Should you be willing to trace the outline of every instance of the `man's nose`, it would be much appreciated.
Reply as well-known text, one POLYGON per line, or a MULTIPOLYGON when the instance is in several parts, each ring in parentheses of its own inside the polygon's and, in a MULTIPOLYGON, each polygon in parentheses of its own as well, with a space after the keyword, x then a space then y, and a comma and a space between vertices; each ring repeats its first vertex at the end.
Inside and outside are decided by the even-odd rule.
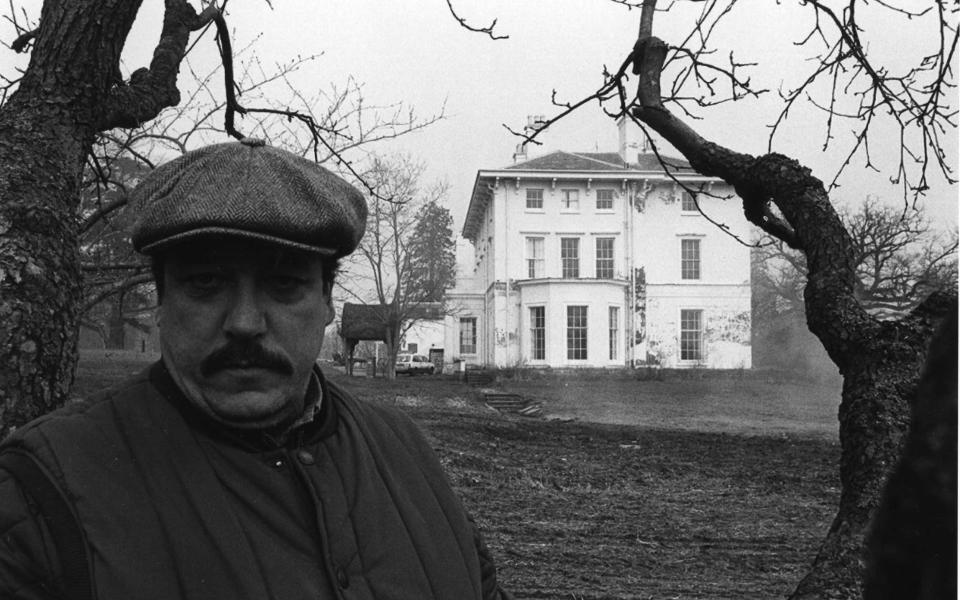
POLYGON ((251 281, 245 281, 241 279, 238 283, 230 306, 224 322, 224 331, 229 334, 244 337, 258 336, 266 332, 266 320, 265 309, 255 284, 251 281))

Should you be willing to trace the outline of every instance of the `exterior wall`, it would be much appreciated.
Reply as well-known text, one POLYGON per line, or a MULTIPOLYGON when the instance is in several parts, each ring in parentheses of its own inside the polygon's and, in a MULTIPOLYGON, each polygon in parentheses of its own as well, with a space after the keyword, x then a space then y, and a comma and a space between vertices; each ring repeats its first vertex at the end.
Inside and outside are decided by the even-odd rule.
POLYGON ((411 343, 418 345, 415 353, 429 356, 429 349, 434 348, 445 349, 444 358, 446 361, 445 328, 444 320, 440 319, 436 320, 423 320, 415 322, 402 336, 402 343, 400 347, 402 352, 406 350, 411 343))
POLYGON ((671 368, 699 367, 725 369, 751 367, 750 290, 741 286, 695 286, 664 285, 660 286, 650 286, 647 307, 647 323, 646 338, 642 346, 646 350, 646 363, 671 368), (701 333, 702 355, 701 360, 682 360, 680 353, 680 316, 683 309, 702 311, 701 333))
MULTIPOLYGON (((746 368, 750 366, 750 249, 695 210, 683 210, 682 188, 658 174, 644 179, 637 173, 517 173, 516 177, 500 177, 491 182, 493 190, 477 230, 473 273, 477 296, 471 309, 478 311, 478 353, 466 360, 492 366, 608 367, 641 364, 655 364, 672 367, 746 368), (680 360, 680 313, 686 309, 702 311, 702 359, 680 360), (567 359, 567 306, 587 306, 587 359, 567 359), (546 330, 545 356, 542 360, 532 359, 530 307, 544 306, 546 330), (699 279, 684 279, 681 275, 681 243, 683 239, 700 240, 699 279), (561 238, 579 238, 579 278, 562 278, 561 238), (597 279, 596 239, 613 238, 613 278, 597 279), (530 278, 527 241, 529 237, 543 238, 542 271, 530 278), (616 356, 610 359, 609 308, 618 308, 616 356), (527 189, 543 189, 543 208, 526 208, 527 189), (597 210, 597 190, 613 190, 613 207, 597 210), (580 201, 577 209, 562 208, 563 190, 576 190, 580 201)), ((711 220, 726 225, 730 232, 747 242, 749 234, 738 200, 728 186, 690 178, 690 187, 700 186, 699 206, 711 220)), ((459 348, 457 322, 448 320, 447 348, 459 348)))
MULTIPOLYGON (((701 239, 701 278, 698 283, 748 285, 750 280, 750 249, 730 235, 726 234, 696 211, 684 211, 681 207, 680 195, 683 191, 672 183, 653 185, 649 191, 639 190, 635 223, 635 240, 639 262, 645 266, 647 281, 652 284, 669 283, 687 284, 681 277, 680 262, 680 239, 701 239)), ((711 219, 728 227, 731 233, 749 243, 749 227, 743 217, 739 199, 735 196, 727 200, 701 195, 699 202, 701 209, 711 219)), ((709 187, 713 194, 724 196, 734 194, 727 186, 714 185, 709 187)))
POLYGON ((561 277, 560 239, 566 237, 580 238, 580 278, 595 278, 595 241, 597 237, 613 237, 615 241, 615 277, 624 278, 624 228, 622 207, 626 197, 620 181, 591 181, 589 187, 586 180, 579 179, 569 180, 521 177, 518 184, 517 179, 500 182, 495 191, 494 203, 502 206, 507 225, 505 229, 504 270, 497 273, 498 279, 528 279, 526 237, 544 237, 545 277, 561 277), (597 189, 606 189, 614 192, 613 209, 599 211, 596 206, 597 189), (526 209, 527 189, 543 189, 543 209, 526 209), (575 190, 579 197, 579 210, 570 210, 561 208, 561 198, 565 190, 575 190))
POLYGON ((448 293, 448 306, 450 313, 444 319, 444 362, 463 361, 473 365, 484 365, 485 347, 483 329, 486 325, 484 297, 480 294, 463 292, 448 293), (465 354, 461 352, 460 341, 460 318, 475 318, 477 323, 477 348, 475 353, 465 354))
POLYGON ((726 184, 709 184, 697 198, 700 208, 710 220, 695 210, 683 210, 682 199, 683 189, 671 182, 638 186, 635 204, 634 235, 638 271, 634 274, 643 289, 636 292, 635 303, 637 322, 634 355, 637 362, 671 367, 700 366, 712 368, 747 368, 751 366, 750 336, 750 248, 732 236, 746 242, 749 238, 748 225, 743 218, 739 200, 726 184), (682 361, 679 356, 680 312, 684 309, 703 310, 703 359, 698 361, 682 361), (682 240, 699 240, 699 279, 682 278, 681 255, 682 240), (732 235, 725 233, 711 221, 725 225, 732 235))
POLYGON ((626 331, 624 324, 626 287, 623 282, 560 280, 532 280, 521 287, 519 314, 519 364, 529 366, 576 367, 600 367, 625 366, 626 331), (568 306, 585 306, 587 310, 587 359, 572 359, 568 357, 567 336, 567 310, 568 306), (531 307, 544 307, 545 329, 544 359, 538 360, 532 357, 532 327, 530 313, 531 307), (610 357, 610 341, 609 310, 612 306, 618 309, 618 326, 614 342, 615 349, 614 358, 610 357))

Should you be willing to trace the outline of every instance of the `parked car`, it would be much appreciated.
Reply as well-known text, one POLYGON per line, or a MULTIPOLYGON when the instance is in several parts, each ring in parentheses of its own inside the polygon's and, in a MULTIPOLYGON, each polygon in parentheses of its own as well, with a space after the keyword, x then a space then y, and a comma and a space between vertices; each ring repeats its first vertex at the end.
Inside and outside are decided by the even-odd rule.
POLYGON ((407 374, 412 376, 418 374, 433 374, 435 370, 435 366, 426 356, 415 354, 398 354, 395 369, 396 374, 407 374))

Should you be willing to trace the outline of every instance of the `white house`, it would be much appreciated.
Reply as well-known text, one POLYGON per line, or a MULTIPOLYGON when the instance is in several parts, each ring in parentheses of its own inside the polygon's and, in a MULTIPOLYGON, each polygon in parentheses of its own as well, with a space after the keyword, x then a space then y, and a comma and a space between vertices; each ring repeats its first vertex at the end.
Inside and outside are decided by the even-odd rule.
POLYGON ((747 368, 751 363, 750 334, 750 257, 747 225, 738 199, 729 184, 694 173, 685 161, 666 157, 670 175, 643 142, 638 127, 621 120, 619 153, 554 152, 527 160, 522 146, 512 166, 478 171, 461 235, 474 245, 474 263, 447 299, 457 310, 446 320, 446 357, 489 366, 618 367, 651 364, 669 367, 747 368))

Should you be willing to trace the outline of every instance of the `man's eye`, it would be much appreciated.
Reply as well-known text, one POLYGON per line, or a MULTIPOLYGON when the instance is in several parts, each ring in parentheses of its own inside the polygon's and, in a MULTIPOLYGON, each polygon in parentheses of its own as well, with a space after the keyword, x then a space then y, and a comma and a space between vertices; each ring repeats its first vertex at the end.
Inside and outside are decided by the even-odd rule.
POLYGON ((280 292, 291 292, 297 290, 305 283, 304 279, 298 277, 281 275, 275 275, 270 278, 270 284, 273 289, 280 292))
POLYGON ((187 285, 198 291, 211 291, 220 287, 223 282, 223 277, 215 273, 196 273, 190 275, 185 278, 187 285))

